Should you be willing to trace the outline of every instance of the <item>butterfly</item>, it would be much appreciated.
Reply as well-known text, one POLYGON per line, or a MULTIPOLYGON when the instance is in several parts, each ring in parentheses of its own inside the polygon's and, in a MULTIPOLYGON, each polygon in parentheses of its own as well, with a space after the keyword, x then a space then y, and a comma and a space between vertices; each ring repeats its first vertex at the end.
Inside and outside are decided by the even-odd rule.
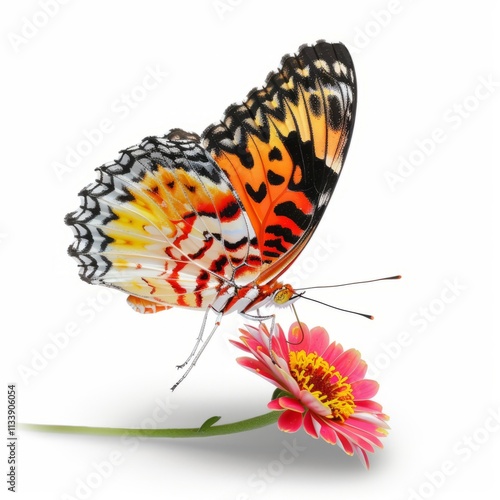
POLYGON ((236 311, 246 316, 266 305, 286 306, 299 296, 290 285, 281 283, 278 279, 294 262, 307 244, 321 219, 334 190, 349 148, 356 111, 356 78, 351 56, 343 44, 319 41, 313 45, 300 46, 297 54, 284 56, 279 69, 269 74, 263 87, 251 90, 244 101, 227 108, 221 121, 209 126, 201 135, 176 129, 163 136, 148 136, 138 145, 122 150, 117 159, 98 168, 98 179, 80 192, 80 208, 66 216, 65 222, 73 229, 75 239, 67 251, 78 261, 80 278, 87 282, 115 288, 128 293, 128 303, 139 313, 154 313, 176 306, 217 312, 219 321, 224 314, 236 311))

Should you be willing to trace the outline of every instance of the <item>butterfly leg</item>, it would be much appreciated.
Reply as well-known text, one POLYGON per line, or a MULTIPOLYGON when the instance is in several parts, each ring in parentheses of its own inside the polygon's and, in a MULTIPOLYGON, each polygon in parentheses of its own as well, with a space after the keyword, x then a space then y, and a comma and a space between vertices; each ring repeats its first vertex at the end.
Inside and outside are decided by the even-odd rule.
POLYGON ((245 318, 253 321, 257 321, 261 322, 267 320, 273 320, 273 327, 274 325, 275 319, 275 315, 260 315, 255 316, 244 312, 240 312, 240 315, 245 318))
POLYGON ((217 314, 216 322, 214 328, 217 328, 220 324, 220 320, 223 314, 209 306, 205 312, 201 327, 197 338, 194 346, 191 352, 185 361, 181 364, 176 366, 177 369, 183 369, 193 357, 198 349, 199 346, 203 339, 203 334, 205 330, 206 325, 208 316, 210 310, 214 310, 217 314))
POLYGON ((217 317, 214 326, 211 331, 206 340, 202 345, 198 350, 199 345, 202 343, 202 337, 205 327, 207 319, 209 308, 205 314, 201 329, 195 345, 193 350, 185 362, 176 368, 181 368, 185 366, 194 355, 194 358, 191 362, 186 370, 178 381, 171 387, 171 391, 174 391, 179 384, 184 380, 195 365, 198 360, 214 334, 220 325, 220 321, 223 315, 223 312, 217 312, 217 317))

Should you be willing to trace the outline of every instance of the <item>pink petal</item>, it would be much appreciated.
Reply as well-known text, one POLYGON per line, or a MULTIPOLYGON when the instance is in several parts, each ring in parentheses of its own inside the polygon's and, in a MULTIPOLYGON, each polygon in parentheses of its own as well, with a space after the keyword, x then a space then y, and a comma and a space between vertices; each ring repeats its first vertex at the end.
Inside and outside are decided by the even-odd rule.
POLYGON ((246 329, 239 329, 239 331, 243 334, 244 338, 251 339, 249 338, 254 338, 259 335, 259 329, 252 325, 245 325, 246 329))
POLYGON ((288 334, 289 351, 298 351, 305 350, 306 353, 309 352, 310 336, 310 332, 308 327, 304 323, 300 323, 295 322, 290 326, 288 334))
POLYGON ((244 344, 235 340, 231 340, 231 339, 228 341, 236 347, 246 352, 250 353, 250 351, 248 347, 244 344))
POLYGON ((266 325, 261 325, 258 329, 251 326, 247 324, 247 330, 240 329, 240 332, 243 334, 240 338, 245 345, 251 350, 255 353, 264 351, 264 353, 268 354, 269 348, 269 335, 265 326, 266 325))
POLYGON ((336 361, 339 356, 343 353, 343 348, 341 344, 336 344, 338 343, 334 342, 328 346, 326 350, 323 352, 322 357, 331 365, 337 366, 336 365, 336 361))
POLYGON ((270 401, 267 405, 268 409, 274 410, 275 411, 282 411, 283 409, 280 404, 279 401, 279 399, 277 399, 270 401))
POLYGON ((297 383, 290 373, 287 364, 280 358, 276 358, 275 363, 269 358, 261 360, 262 369, 265 373, 272 374, 272 376, 283 389, 290 393, 297 398, 299 397, 300 391, 297 383))
POLYGON ((369 462, 367 453, 362 449, 356 446, 355 445, 354 450, 355 452, 358 457, 365 467, 367 469, 369 469, 369 462))
POLYGON ((351 442, 353 444, 365 450, 374 453, 374 445, 382 448, 382 443, 376 438, 374 438, 370 433, 366 436, 362 435, 357 432, 346 431, 344 434, 351 442), (368 436, 372 439, 367 439, 368 436), (375 440, 375 442, 372 441, 375 440))
POLYGON ((366 432, 379 435, 379 433, 377 430, 380 426, 378 422, 374 422, 365 420, 356 416, 351 416, 348 421, 350 426, 357 428, 366 432))
POLYGON ((373 452, 373 445, 380 447, 382 447, 382 443, 378 439, 373 432, 367 432, 348 425, 349 420, 344 423, 338 423, 334 421, 328 422, 331 427, 336 431, 339 437, 342 436, 351 443, 359 446, 368 451, 373 452))
POLYGON ((290 374, 290 373, 286 371, 281 369, 275 365, 270 366, 272 367, 268 367, 269 372, 272 373, 272 377, 274 380, 275 385, 280 387, 287 392, 288 392, 295 398, 300 400, 300 390, 297 383, 290 374))
POLYGON ((262 343, 259 339, 251 338, 246 338, 248 339, 244 339, 244 342, 247 347, 257 356, 258 355, 269 355, 269 349, 268 347, 267 342, 262 343))
POLYGON ((310 392, 306 390, 301 390, 299 399, 303 404, 305 406, 312 412, 318 415, 325 416, 331 415, 331 409, 327 406, 322 403, 314 396, 310 392))
POLYGON ((283 330, 278 323, 275 327, 275 333, 273 336, 273 349, 277 355, 288 361, 289 357, 289 345, 287 341, 283 330))
POLYGON ((321 427, 318 423, 314 417, 314 415, 311 411, 307 411, 303 419, 303 424, 305 432, 312 437, 316 439, 319 437, 319 432, 321 427))
POLYGON ((277 380, 275 374, 259 361, 252 358, 241 357, 236 360, 242 367, 246 368, 269 381, 275 385, 279 386, 279 382, 277 380))
POLYGON ((253 358, 245 357, 238 357, 236 360, 239 365, 244 366, 244 367, 255 371, 264 367, 261 361, 257 360, 253 358))
POLYGON ((349 455, 353 455, 353 447, 351 441, 342 434, 341 433, 337 433, 338 443, 343 450, 343 451, 349 455))
POLYGON ((310 332, 310 336, 309 351, 305 352, 316 352, 321 357, 323 353, 327 348, 329 344, 329 336, 325 329, 321 327, 314 327, 310 332))
POLYGON ((278 398, 280 406, 284 409, 290 410, 298 412, 303 413, 305 409, 304 408, 303 406, 297 399, 286 396, 281 396, 283 397, 278 398))
POLYGON ((365 422, 369 425, 373 425, 373 431, 374 435, 383 437, 387 435, 388 430, 390 427, 386 421, 390 418, 386 415, 382 414, 356 413, 349 418, 354 419, 357 421, 361 421, 365 422))
POLYGON ((364 360, 360 359, 358 366, 353 370, 349 376, 349 380, 351 383, 355 381, 363 379, 366 374, 368 366, 366 362, 364 360))
POLYGON ((379 389, 379 385, 376 381, 372 380, 366 380, 364 379, 351 383, 352 392, 354 397, 355 401, 360 400, 366 400, 370 399, 376 395, 379 389))
POLYGON ((271 339, 270 334, 265 324, 261 324, 259 327, 258 331, 258 335, 255 336, 255 338, 259 343, 266 353, 269 353, 270 339, 271 339))
POLYGON ((337 442, 338 437, 337 434, 333 428, 327 425, 323 425, 321 428, 321 436, 324 440, 330 444, 335 445, 337 442))
POLYGON ((295 411, 287 410, 280 415, 277 423, 279 429, 285 432, 295 432, 299 430, 302 425, 302 414, 295 411))
POLYGON ((271 359, 270 357, 270 361, 276 369, 279 369, 287 373, 290 373, 288 362, 284 359, 278 356, 275 356, 271 359))
POLYGON ((352 455, 353 447, 357 446, 371 452, 374 451, 373 445, 382 447, 382 445, 378 439, 372 434, 351 427, 346 423, 342 424, 334 421, 327 421, 327 424, 333 428, 342 444, 346 453, 352 455))
POLYGON ((361 411, 362 412, 367 412, 375 414, 381 414, 382 416, 382 410, 383 410, 382 406, 378 403, 374 401, 368 400, 357 400, 356 403, 356 407, 355 412, 361 411))
POLYGON ((301 399, 300 395, 301 393, 300 389, 297 382, 296 381, 288 372, 283 372, 283 383, 286 390, 294 397, 300 401, 301 399))
POLYGON ((340 355, 337 359, 334 365, 338 372, 343 376, 349 377, 351 373, 355 371, 358 366, 361 359, 361 355, 360 352, 354 349, 349 349, 340 355))

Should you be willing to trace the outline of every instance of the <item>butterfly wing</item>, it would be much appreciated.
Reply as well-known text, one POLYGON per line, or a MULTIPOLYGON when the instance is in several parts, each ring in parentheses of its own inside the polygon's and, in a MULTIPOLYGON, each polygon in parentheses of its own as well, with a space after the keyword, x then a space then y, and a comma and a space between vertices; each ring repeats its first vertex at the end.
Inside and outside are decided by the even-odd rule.
POLYGON ((285 56, 278 71, 270 73, 263 88, 251 91, 243 103, 228 108, 221 122, 208 127, 202 135, 203 145, 225 173, 238 195, 255 231, 263 266, 255 283, 264 284, 274 280, 289 267, 303 249, 317 227, 334 189, 348 150, 354 124, 356 104, 356 82, 353 61, 344 45, 320 41, 315 46, 303 46, 295 56, 285 56))
POLYGON ((68 252, 79 261, 80 277, 90 283, 110 286, 129 293, 129 303, 140 312, 153 312, 172 306, 205 308, 230 295, 227 287, 264 284, 276 279, 293 261, 304 247, 319 222, 337 181, 349 145, 355 113, 355 78, 351 58, 343 45, 319 42, 314 46, 302 47, 297 55, 284 57, 280 70, 270 74, 264 88, 250 92, 245 103, 229 107, 221 123, 211 126, 203 133, 203 149, 196 135, 173 129, 166 137, 147 137, 140 145, 124 150, 118 160, 97 168, 100 179, 80 192, 81 208, 66 217, 66 223, 73 228, 75 239, 68 252))
POLYGON ((79 210, 67 215, 66 223, 74 229, 75 239, 68 252, 79 261, 80 278, 90 283, 113 287, 132 294, 128 302, 139 312, 153 312, 172 306, 204 308, 213 303, 223 286, 236 282, 236 277, 242 284, 251 281, 259 273, 261 262, 253 229, 227 178, 194 137, 190 137, 176 129, 167 136, 146 138, 140 145, 122 151, 118 160, 98 168, 99 179, 80 192, 81 205, 79 210))

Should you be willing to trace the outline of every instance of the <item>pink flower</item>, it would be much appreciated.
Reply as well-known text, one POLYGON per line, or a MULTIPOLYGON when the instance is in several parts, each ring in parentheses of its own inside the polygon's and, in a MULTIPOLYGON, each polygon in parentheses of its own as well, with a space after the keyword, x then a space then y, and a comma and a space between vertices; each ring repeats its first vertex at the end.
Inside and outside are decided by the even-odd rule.
POLYGON ((268 405, 270 409, 282 412, 278 420, 278 427, 284 432, 297 432, 301 427, 314 438, 322 438, 329 443, 338 445, 349 455, 356 453, 368 469, 369 465, 367 452, 374 452, 375 447, 384 447, 379 439, 387 434, 387 416, 383 414, 381 405, 371 400, 378 390, 378 382, 364 379, 368 367, 354 348, 344 351, 341 345, 334 342, 330 344, 328 332, 322 327, 309 328, 304 324, 294 323, 290 328, 287 339, 281 327, 276 324, 276 333, 271 340, 267 327, 261 323, 258 328, 247 325, 247 330, 242 330, 241 343, 234 340, 233 345, 254 356, 237 358, 238 363, 266 379, 280 389, 268 405), (268 350, 272 344, 272 353, 268 350))

